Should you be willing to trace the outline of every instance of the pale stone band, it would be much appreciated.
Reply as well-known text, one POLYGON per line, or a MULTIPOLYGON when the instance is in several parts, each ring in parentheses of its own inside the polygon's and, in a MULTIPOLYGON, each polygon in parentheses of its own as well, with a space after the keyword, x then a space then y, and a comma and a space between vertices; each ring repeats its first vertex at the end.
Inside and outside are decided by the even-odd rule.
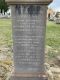
POLYGON ((52 2, 52 0, 4 0, 9 4, 48 4, 52 2))
POLYGON ((38 73, 40 72, 36 73, 19 73, 15 72, 14 71, 13 76, 20 77, 28 77, 26 78, 33 77, 41 77, 45 78, 49 76, 45 73, 38 73))

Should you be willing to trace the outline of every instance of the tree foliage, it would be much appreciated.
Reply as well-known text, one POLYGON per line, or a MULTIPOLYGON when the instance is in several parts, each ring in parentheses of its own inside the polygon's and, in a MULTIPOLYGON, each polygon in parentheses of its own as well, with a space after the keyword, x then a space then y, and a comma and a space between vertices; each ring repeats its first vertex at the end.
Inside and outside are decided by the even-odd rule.
POLYGON ((6 0, 0 0, 0 12, 2 13, 4 10, 4 14, 8 9, 8 6, 6 2, 4 1, 6 0))

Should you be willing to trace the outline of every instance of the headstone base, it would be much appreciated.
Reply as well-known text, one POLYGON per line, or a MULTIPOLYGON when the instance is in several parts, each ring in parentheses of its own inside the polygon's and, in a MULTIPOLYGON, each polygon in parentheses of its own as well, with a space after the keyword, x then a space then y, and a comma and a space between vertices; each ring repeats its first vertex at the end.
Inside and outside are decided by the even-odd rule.
POLYGON ((22 77, 24 78, 20 77, 18 77, 14 76, 9 79, 11 80, 48 80, 47 76, 46 78, 40 77, 32 77, 34 78, 28 77, 30 78, 22 77))
MULTIPOLYGON (((27 76, 27 77, 24 75, 20 76, 22 75, 19 76, 15 75, 12 75, 9 80, 48 80, 48 77, 46 76, 40 77, 42 76, 38 77, 36 75, 36 77, 32 75, 33 76, 27 76)), ((27 73, 27 75, 28 75, 28 74, 27 73)))

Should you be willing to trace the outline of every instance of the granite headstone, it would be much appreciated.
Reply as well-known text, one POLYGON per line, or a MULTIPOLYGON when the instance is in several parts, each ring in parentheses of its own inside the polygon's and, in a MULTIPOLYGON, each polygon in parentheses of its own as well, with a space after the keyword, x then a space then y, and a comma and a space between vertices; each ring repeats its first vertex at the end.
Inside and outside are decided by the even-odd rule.
POLYGON ((30 0, 16 0, 18 1, 14 0, 6 0, 11 6, 12 16, 12 20, 13 28, 12 26, 13 36, 13 46, 14 56, 13 54, 14 60, 14 65, 15 69, 14 76, 11 77, 11 80, 23 80, 21 79, 26 80, 45 80, 44 76, 45 74, 44 64, 45 56, 44 52, 45 50, 44 51, 45 44, 45 40, 46 24, 46 16, 47 8, 47 4, 51 2, 53 0, 34 0, 28 1, 30 0))

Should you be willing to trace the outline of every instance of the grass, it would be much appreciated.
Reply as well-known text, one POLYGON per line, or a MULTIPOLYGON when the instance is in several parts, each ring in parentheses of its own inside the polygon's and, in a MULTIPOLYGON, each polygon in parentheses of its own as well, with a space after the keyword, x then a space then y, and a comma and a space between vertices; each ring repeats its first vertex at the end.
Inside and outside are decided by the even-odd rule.
POLYGON ((56 24, 53 22, 47 22, 47 26, 46 35, 46 44, 52 47, 57 49, 60 48, 60 24, 56 24))
POLYGON ((55 24, 57 23, 47 21, 46 36, 46 45, 50 46, 51 48, 51 50, 49 50, 47 55, 48 59, 48 61, 54 61, 52 60, 56 58, 56 56, 60 55, 60 24, 55 24))
POLYGON ((0 19, 0 46, 4 45, 9 46, 11 46, 12 40, 12 35, 11 24, 11 20, 9 19, 0 19))
MULTIPOLYGON (((8 78, 8 73, 11 72, 11 65, 12 65, 12 51, 11 51, 11 47, 12 47, 12 27, 11 27, 11 19, 0 19, 0 55, 2 55, 3 58, 3 60, 0 60, 0 80, 9 80, 7 79, 8 78), (4 59, 4 56, 6 56, 6 59, 4 59)), ((1 56, 0 57, 1 57, 1 56)))

